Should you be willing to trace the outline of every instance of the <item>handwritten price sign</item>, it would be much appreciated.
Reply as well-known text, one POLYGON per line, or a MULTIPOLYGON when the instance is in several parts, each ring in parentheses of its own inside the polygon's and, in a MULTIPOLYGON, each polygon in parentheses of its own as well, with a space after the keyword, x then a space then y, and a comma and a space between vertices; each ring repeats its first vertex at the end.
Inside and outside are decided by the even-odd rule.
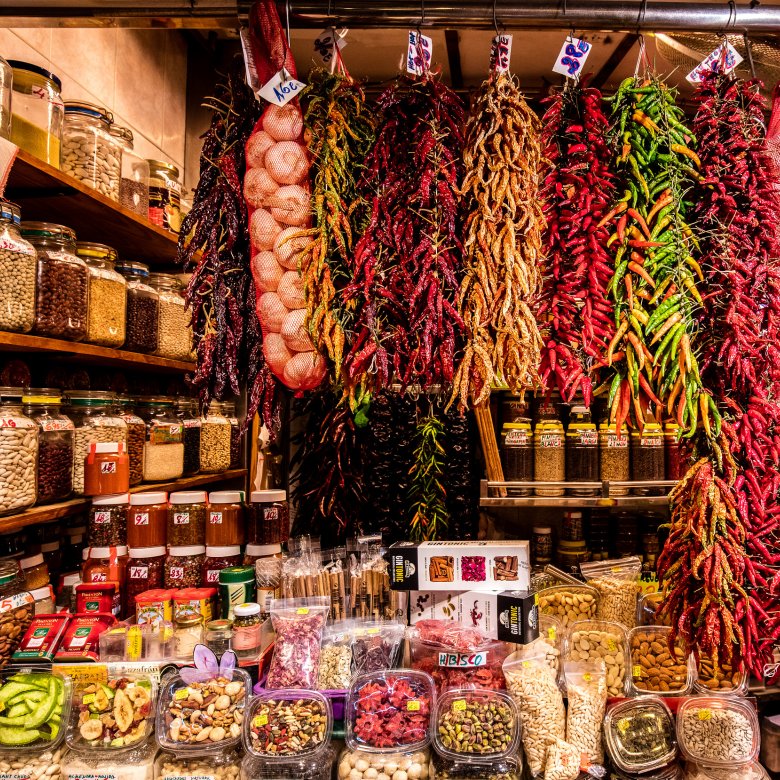
POLYGON ((409 31, 408 36, 407 63, 406 68, 409 73, 417 75, 421 75, 429 69, 432 57, 432 39, 415 31, 409 31))
POLYGON ((292 77, 287 70, 283 68, 268 81, 259 91, 260 96, 270 103, 279 106, 283 106, 289 101, 296 97, 306 85, 292 77))
POLYGON ((686 76, 687 81, 694 84, 701 82, 710 73, 715 73, 728 74, 733 70, 743 61, 742 57, 730 43, 724 42, 710 53, 703 61, 686 76))
POLYGON ((491 42, 490 63, 490 69, 503 74, 509 70, 511 57, 512 43, 512 35, 502 34, 494 37, 491 42))
POLYGON ((346 29, 338 31, 333 28, 327 28, 320 33, 314 42, 314 53, 324 66, 329 66, 335 55, 335 50, 337 46, 339 51, 344 48, 347 44, 345 37, 347 33, 346 29))
POLYGON ((592 44, 580 39, 569 36, 564 42, 552 71, 570 78, 578 79, 592 48, 592 44))

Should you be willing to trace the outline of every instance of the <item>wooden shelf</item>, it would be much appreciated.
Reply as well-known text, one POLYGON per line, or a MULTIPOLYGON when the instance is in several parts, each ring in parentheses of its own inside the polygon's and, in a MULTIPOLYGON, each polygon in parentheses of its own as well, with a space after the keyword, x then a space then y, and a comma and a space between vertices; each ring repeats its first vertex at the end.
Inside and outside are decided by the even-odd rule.
POLYGON ((55 354, 68 358, 78 358, 80 363, 88 363, 159 372, 175 372, 179 373, 196 369, 193 362, 176 360, 123 350, 99 346, 82 342, 75 342, 25 334, 0 332, 0 351, 47 353, 55 354))
MULTIPOLYGON (((33 507, 16 514, 0 517, 0 533, 6 533, 15 531, 27 526, 42 523, 48 523, 77 513, 87 508, 91 502, 89 498, 80 497, 63 502, 33 507)), ((153 490, 169 492, 192 489, 202 486, 246 477, 247 469, 233 469, 225 472, 213 474, 202 474, 168 482, 146 483, 130 489, 131 493, 153 490)))
POLYGON ((156 265, 175 267, 177 236, 159 227, 64 173, 20 149, 9 175, 4 197, 20 205, 23 221, 34 220, 61 223, 75 230, 78 241, 92 241, 107 244, 115 248, 121 257, 156 265))

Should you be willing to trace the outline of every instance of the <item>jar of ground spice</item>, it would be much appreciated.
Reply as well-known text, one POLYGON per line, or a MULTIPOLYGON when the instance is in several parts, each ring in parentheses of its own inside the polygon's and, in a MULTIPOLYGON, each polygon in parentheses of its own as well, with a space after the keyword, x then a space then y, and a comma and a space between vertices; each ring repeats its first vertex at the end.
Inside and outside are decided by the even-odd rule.
POLYGON ((86 340, 94 344, 112 347, 120 347, 125 339, 127 285, 124 277, 115 270, 116 252, 113 248, 102 244, 83 242, 77 242, 77 254, 86 261, 89 271, 89 303, 87 333, 86 340))
POLYGON ((206 527, 206 546, 214 546, 239 545, 244 542, 244 522, 243 501, 244 495, 242 491, 214 491, 209 494, 209 506, 208 521, 206 527))
MULTIPOLYGON (((602 422, 599 428, 599 455, 601 479, 609 482, 630 480, 629 441, 627 428, 624 424, 618 434, 616 423, 602 422)), ((609 485, 609 496, 624 496, 628 494, 628 488, 609 485)))
POLYGON ((62 412, 61 390, 52 388, 27 388, 22 398, 24 413, 38 425, 38 503, 61 501, 69 497, 72 491, 74 432, 74 422, 62 412))
POLYGON ((126 566, 128 558, 127 546, 117 546, 115 547, 90 547, 82 569, 82 583, 114 583, 120 591, 124 588, 126 580, 126 566))
POLYGON ((88 315, 88 287, 89 273, 86 263, 76 255, 76 233, 68 227, 47 222, 23 222, 22 235, 35 247, 37 254, 37 284, 34 332, 56 338, 80 341, 86 338, 88 315))
POLYGON ((143 419, 136 414, 129 398, 120 397, 116 399, 116 415, 125 422, 127 429, 127 448, 130 470, 130 487, 140 484, 143 479, 143 463, 144 447, 146 439, 146 425, 143 419))
POLYGON ((198 412, 198 401, 188 398, 179 398, 176 402, 176 414, 182 426, 182 439, 184 447, 183 466, 183 476, 190 476, 198 473, 200 469, 201 418, 198 412))
POLYGON ((665 479, 670 480, 681 480, 687 470, 689 465, 688 458, 688 451, 680 437, 680 427, 675 421, 667 421, 664 425, 664 430, 665 479))
MULTIPOLYGON (((534 482, 564 482, 566 477, 565 435, 563 425, 560 421, 552 420, 537 424, 534 437, 534 482)), ((549 497, 560 496, 564 494, 564 486, 536 486, 534 490, 536 495, 549 497)))
POLYGON ((143 480, 149 482, 173 480, 182 476, 183 470, 184 446, 182 440, 182 425, 175 413, 173 399, 169 397, 147 397, 138 400, 136 408, 139 415, 146 423, 146 440, 144 445, 143 468, 143 480))
POLYGON ((130 496, 125 493, 116 495, 106 495, 94 497, 88 515, 88 544, 92 547, 114 547, 126 544, 127 536, 127 514, 130 496))
POLYGON ((250 503, 247 507, 247 544, 257 545, 280 544, 286 542, 289 537, 289 509, 286 490, 268 489, 266 490, 252 491, 250 495, 250 503))
POLYGON ((230 466, 231 444, 231 425, 223 410, 222 404, 212 401, 206 415, 202 418, 200 448, 200 471, 206 473, 215 473, 227 470, 230 466))
MULTIPOLYGON (((646 422, 642 431, 631 431, 631 472, 633 481, 656 481, 665 479, 664 436, 661 426, 655 422, 646 422)), ((643 487, 632 488, 635 495, 661 495, 665 492, 665 488, 643 487)))
POLYGON ((181 546, 204 545, 205 541, 205 531, 208 513, 207 500, 207 495, 205 491, 178 491, 170 494, 169 501, 167 532, 167 544, 181 546))
POLYGON ((157 346, 159 315, 159 294, 148 284, 149 276, 148 266, 141 263, 128 261, 117 263, 116 270, 127 280, 127 301, 125 349, 145 353, 154 352, 157 346))
POLYGON ((128 612, 134 611, 135 597, 142 592, 149 590, 164 588, 166 549, 163 545, 154 547, 130 547, 128 551, 129 556, 127 564, 126 601, 128 612))
POLYGON ((41 553, 20 559, 19 564, 25 584, 26 590, 32 590, 49 585, 50 579, 48 568, 41 553))
MULTIPOLYGON (((569 427, 566 434, 566 481, 571 482, 599 482, 599 460, 598 437, 595 425, 591 420, 590 411, 586 406, 574 406, 571 410, 569 427)), ((598 495, 600 488, 575 487, 566 489, 569 494, 579 496, 589 496, 598 495)))
POLYGON ((168 509, 167 492, 141 492, 130 495, 127 523, 127 543, 130 548, 147 548, 165 546, 168 517, 168 509))
MULTIPOLYGON (((504 422, 501 434, 501 452, 502 466, 505 480, 512 482, 532 482, 534 477, 534 448, 530 420, 520 420, 513 422, 504 422)), ((515 495, 528 496, 531 492, 530 487, 515 487, 508 489, 508 493, 515 495)))
POLYGON ((169 547, 168 555, 165 564, 165 576, 164 587, 169 588, 196 588, 201 585, 202 571, 205 560, 205 546, 195 545, 177 545, 169 547))
POLYGON ((84 487, 83 494, 87 496, 102 496, 127 492, 129 488, 129 461, 124 442, 92 442, 84 459, 84 487))

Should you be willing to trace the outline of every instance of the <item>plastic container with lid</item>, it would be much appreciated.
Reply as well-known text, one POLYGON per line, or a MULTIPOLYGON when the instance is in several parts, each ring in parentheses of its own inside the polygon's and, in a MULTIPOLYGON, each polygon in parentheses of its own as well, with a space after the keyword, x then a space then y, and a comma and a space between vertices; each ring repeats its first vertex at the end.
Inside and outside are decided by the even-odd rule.
POLYGON ((61 170, 115 202, 119 200, 122 148, 118 141, 110 132, 110 126, 113 121, 113 115, 104 108, 86 102, 66 101, 62 139, 61 170))
POLYGON ((0 57, 0 137, 10 140, 11 128, 11 100, 13 85, 13 70, 6 60, 0 57))
POLYGON ((181 224, 181 198, 182 186, 178 179, 179 171, 177 167, 163 161, 149 159, 149 194, 148 217, 151 222, 173 233, 178 234, 181 224))
POLYGON ((197 545, 174 545, 169 547, 165 565, 165 588, 195 588, 201 584, 203 566, 205 562, 205 546, 197 545))
POLYGON ((87 496, 102 496, 122 493, 126 493, 129 489, 129 459, 124 441, 117 442, 94 442, 89 445, 88 452, 84 459, 84 485, 83 494, 87 496))
POLYGON ((112 780, 154 780, 154 763, 157 752, 157 747, 153 740, 146 740, 138 746, 134 746, 116 756, 115 760, 109 760, 104 751, 70 749, 64 755, 62 761, 62 780, 76 780, 90 778, 103 778, 110 773, 112 780))
POLYGON ((244 534, 243 491, 214 491, 209 494, 209 508, 208 521, 206 527, 206 545, 222 546, 229 545, 241 545, 244 540, 244 534))
POLYGON ((540 613, 549 614, 559 619, 564 627, 579 620, 595 618, 598 606, 598 591, 593 587, 583 584, 566 583, 558 585, 539 591, 537 600, 540 613))
MULTIPOLYGON (((599 450, 600 476, 601 480, 611 482, 624 482, 631 479, 629 451, 629 439, 626 425, 622 426, 619 434, 615 423, 602 422, 599 428, 599 450)), ((609 491, 611 496, 624 496, 628 494, 628 487, 610 486, 609 491)))
POLYGON ((551 421, 561 422, 561 417, 562 407, 561 396, 558 390, 551 390, 550 392, 546 392, 534 398, 534 413, 533 420, 535 424, 543 423, 551 421))
POLYGON ((88 547, 88 556, 84 563, 82 570, 82 583, 115 583, 121 591, 124 587, 126 578, 126 568, 128 557, 127 546, 122 545, 114 547, 88 547))
POLYGON ((22 388, 0 387, 0 514, 15 512, 33 505, 37 495, 37 463, 39 427, 36 423, 22 412, 22 388))
MULTIPOLYGON (((534 482, 563 482, 566 478, 566 462, 565 435, 563 426, 560 421, 553 420, 537 424, 534 435, 534 482)), ((534 487, 535 495, 549 497, 562 496, 564 492, 564 486, 552 486, 548 487, 534 487)))
POLYGON ((119 186, 119 204, 142 217, 148 217, 149 195, 149 162, 134 152, 134 137, 132 131, 128 128, 113 124, 110 128, 110 132, 122 150, 121 171, 119 186))
POLYGON ((19 563, 27 590, 34 590, 49 585, 50 581, 48 568, 41 553, 20 559, 19 563))
POLYGON ((212 778, 216 780, 238 780, 242 760, 242 756, 238 748, 216 752, 211 752, 198 755, 178 754, 162 750, 158 755, 155 766, 155 780, 195 780, 195 778, 212 778))
POLYGON ((179 398, 176 402, 176 414, 182 425, 182 439, 184 447, 183 466, 183 476, 190 476, 198 473, 200 469, 200 458, 201 420, 198 410, 198 403, 195 399, 185 398, 179 398))
POLYGON ((223 568, 219 572, 219 599, 222 619, 233 619, 235 605, 256 602, 256 575, 254 566, 238 565, 223 568))
MULTIPOLYGON (((501 434, 501 456, 504 480, 514 482, 532 482, 534 477, 534 448, 530 420, 516 420, 512 422, 504 422, 501 434)), ((530 495, 531 488, 514 487, 507 492, 515 495, 530 495)))
MULTIPOLYGON (((661 426, 655 422, 645 422, 643 431, 632 431, 630 436, 631 444, 631 472, 633 481, 665 480, 664 435, 661 426)), ((661 495, 666 492, 666 488, 639 487, 631 489, 635 495, 661 495)))
POLYGON ((94 496, 89 510, 87 526, 88 532, 88 545, 95 547, 114 547, 127 544, 127 513, 130 497, 129 493, 118 493, 120 494, 94 496))
POLYGON ((127 516, 127 545, 132 548, 140 548, 165 546, 166 540, 168 509, 167 492, 142 492, 131 494, 127 516))
POLYGON ((741 672, 730 663, 720 660, 717 664, 713 664, 713 659, 702 654, 698 660, 696 679, 694 683, 694 692, 710 695, 743 696, 747 693, 749 684, 748 675, 741 672))
POLYGON ((217 619, 206 622, 204 633, 204 643, 219 658, 226 652, 231 649, 232 631, 232 621, 225 619, 217 619))
POLYGON ((280 544, 286 542, 289 537, 289 509, 286 490, 271 489, 267 490, 252 491, 250 495, 250 504, 246 507, 247 513, 247 543, 254 545, 280 544))
POLYGON ((77 242, 77 254, 86 261, 89 272, 89 314, 86 340, 94 344, 112 347, 120 347, 125 341, 127 285, 125 278, 114 269, 117 254, 114 249, 103 244, 83 242, 77 242))
POLYGON ((39 588, 29 591, 34 600, 34 613, 36 616, 46 614, 53 614, 55 611, 55 604, 53 588, 48 584, 39 588))
POLYGON ((184 446, 182 440, 182 425, 175 413, 172 398, 164 396, 158 397, 146 397, 138 400, 136 410, 146 424, 146 438, 144 446, 143 469, 143 480, 149 482, 174 480, 182 476, 183 468, 184 446))
POLYGON ((768 770, 773 773, 780 773, 780 715, 775 715, 771 716, 765 715, 761 718, 761 736, 760 759, 762 765, 768 770))
POLYGON ((338 757, 338 780, 374 780, 381 775, 391 778, 399 771, 406 773, 407 778, 418 778, 422 780, 428 780, 433 770, 431 753, 428 749, 411 753, 377 753, 344 748, 338 757))
POLYGON ((153 273, 149 280, 152 287, 157 291, 159 298, 159 316, 158 337, 155 353, 160 356, 178 360, 188 360, 190 356, 192 337, 189 325, 191 314, 185 307, 185 302, 181 294, 181 285, 177 277, 169 274, 153 273))
POLYGON ((130 471, 130 487, 140 484, 143 478, 143 458, 146 435, 146 423, 134 411, 130 399, 125 397, 117 397, 116 402, 116 415, 125 422, 127 430, 126 440, 130 471))
POLYGON ((638 600, 637 615, 637 624, 640 626, 663 625, 669 625, 669 616, 661 618, 658 614, 658 609, 662 601, 662 594, 659 592, 643 593, 638 600))
POLYGON ((618 703, 610 708, 606 715, 604 726, 605 747, 612 762, 619 770, 638 774, 652 771, 667 766, 677 757, 677 748, 674 721, 668 706, 662 699, 654 696, 642 696, 618 703))
POLYGON ((149 285, 149 267, 141 262, 120 261, 116 266, 116 270, 127 280, 126 334, 124 349, 145 353, 154 352, 157 347, 159 320, 159 293, 149 285))
POLYGON ((583 513, 579 510, 566 510, 564 513, 561 528, 561 540, 569 542, 579 542, 584 540, 584 534, 583 513))
POLYGON ((282 554, 281 544, 271 544, 265 545, 247 544, 245 548, 243 562, 244 565, 255 565, 257 561, 272 559, 280 559, 282 554))
POLYGON ((60 79, 52 73, 33 64, 17 60, 7 60, 13 71, 12 117, 10 140, 19 147, 56 168, 60 168, 61 145, 63 128, 64 105, 61 96, 62 85, 60 79))
POLYGON ((245 756, 241 766, 241 780, 331 780, 336 751, 329 747, 321 753, 310 757, 294 758, 272 762, 249 755, 245 756))
POLYGON ((181 661, 190 662, 193 657, 196 646, 203 643, 203 617, 199 614, 182 614, 175 616, 173 632, 174 656, 181 661))
POLYGON ((208 512, 206 491, 178 491, 170 494, 167 524, 167 544, 172 545, 205 545, 205 531, 208 512))
POLYGON ((498 761, 516 752, 519 741, 519 721, 516 704, 510 695, 500 691, 465 689, 454 689, 445 692, 438 697, 433 716, 433 742, 436 752, 443 757, 455 760, 467 760, 473 763, 487 763, 498 761), (486 722, 492 726, 489 732, 485 729, 486 722))
MULTIPOLYGON (((569 427, 566 433, 566 455, 565 459, 566 481, 571 482, 599 482, 599 440, 595 425, 591 420, 590 410, 585 406, 574 406, 571 410, 569 427)), ((567 492, 572 495, 583 496, 592 496, 598 494, 599 488, 575 488, 567 488, 567 492)))
MULTIPOLYGON (((732 766, 727 768, 702 766, 687 761, 684 765, 684 769, 681 773, 682 780, 769 780, 770 776, 762 765, 758 761, 747 764, 743 764, 732 766)), ((661 778, 661 780, 667 780, 667 778, 661 778)))
POLYGON ((353 678, 348 695, 345 716, 345 742, 350 749, 377 752, 419 751, 430 745, 432 716, 436 701, 436 691, 433 678, 425 672, 398 669, 393 671, 363 674, 353 678), (365 717, 372 714, 376 717, 371 718, 365 717))
POLYGON ((201 428, 200 451, 200 471, 204 473, 215 473, 227 470, 230 465, 230 454, 231 426, 229 420, 225 415, 221 404, 212 400, 208 411, 202 419, 201 428))
POLYGON ((560 540, 556 549, 556 557, 559 565, 564 571, 571 572, 577 571, 579 567, 582 563, 587 562, 591 559, 591 554, 584 540, 578 541, 570 541, 560 540))
POLYGON ((52 223, 40 222, 24 222, 21 226, 22 235, 35 247, 37 254, 37 269, 36 302, 34 329, 36 333, 58 338, 80 341, 86 337, 88 314, 88 270, 85 262, 76 255, 76 233, 68 227, 52 223))
POLYGON ((695 673, 695 662, 693 656, 686 653, 682 641, 677 640, 673 655, 669 647, 669 639, 672 628, 664 626, 638 626, 629 631, 627 641, 631 667, 630 680, 630 691, 636 694, 653 694, 657 696, 685 696, 692 690, 695 673))
POLYGON ((629 657, 626 630, 620 623, 592 619, 587 619, 569 623, 566 641, 566 649, 565 653, 567 661, 587 661, 591 663, 603 662, 605 667, 607 694, 609 698, 625 696, 628 685, 628 678, 631 672, 628 668, 629 657))
POLYGON ((687 760, 709 767, 724 768, 751 763, 758 758, 760 742, 760 732, 757 714, 753 705, 743 699, 732 697, 701 696, 684 699, 677 710, 677 739, 682 756, 687 760))
POLYGON ((165 570, 166 550, 165 546, 153 546, 151 547, 130 547, 128 551, 126 593, 127 612, 133 612, 135 603, 135 596, 148 590, 163 589, 165 580, 165 570))
POLYGON ((0 199, 0 330, 27 333, 32 329, 35 317, 37 255, 34 246, 22 237, 19 229, 20 219, 20 210, 16 204, 0 199))
POLYGON ((532 562, 536 565, 546 564, 551 562, 553 549, 552 528, 548 526, 534 526, 532 531, 531 546, 531 550, 532 562))
POLYGON ((207 545, 205 549, 206 556, 203 568, 202 579, 202 583, 207 586, 211 585, 218 586, 219 582, 219 574, 222 569, 235 566, 239 566, 242 562, 241 549, 240 545, 211 546, 207 545))

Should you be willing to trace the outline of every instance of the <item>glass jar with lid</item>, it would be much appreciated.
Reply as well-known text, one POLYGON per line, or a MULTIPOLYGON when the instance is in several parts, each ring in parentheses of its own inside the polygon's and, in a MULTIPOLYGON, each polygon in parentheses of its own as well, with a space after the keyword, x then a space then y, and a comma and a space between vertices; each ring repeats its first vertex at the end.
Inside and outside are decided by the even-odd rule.
POLYGON ((247 508, 247 543, 254 545, 280 544, 286 542, 289 537, 289 508, 286 491, 278 489, 268 489, 266 490, 252 491, 250 495, 250 502, 247 508))
POLYGON ((219 587, 219 572, 225 568, 238 566, 242 564, 241 545, 229 545, 227 546, 206 546, 205 557, 202 574, 202 585, 207 586, 219 587))
POLYGON ((73 101, 66 101, 62 138, 61 170, 87 186, 97 191, 109 199, 118 202, 121 167, 122 147, 118 140, 109 131, 114 116, 105 109, 87 102, 73 101))
POLYGON ((146 590, 160 589, 164 587, 164 571, 166 555, 166 549, 164 545, 154 547, 132 547, 128 549, 126 602, 128 613, 133 614, 135 610, 135 597, 146 590))
POLYGON ((526 392, 517 393, 505 392, 501 394, 500 407, 502 424, 520 422, 530 422, 531 411, 526 392))
MULTIPOLYGON (((601 480, 611 482, 630 481, 629 441, 627 428, 624 424, 618 434, 616 423, 604 421, 599 428, 599 459, 601 480)), ((609 496, 624 496, 628 494, 628 488, 609 485, 609 496)))
POLYGON ((198 473, 200 469, 200 456, 201 420, 198 410, 198 401, 188 398, 179 398, 176 402, 176 414, 182 425, 182 439, 184 447, 183 468, 183 476, 190 476, 198 473))
POLYGON ((206 491, 177 491, 170 494, 169 501, 167 532, 167 544, 172 545, 182 546, 195 545, 204 545, 208 509, 206 491))
POLYGON ((40 552, 36 554, 20 559, 19 564, 25 584, 26 590, 33 590, 50 584, 50 577, 48 569, 43 556, 40 552))
POLYGON ((39 159, 56 168, 60 168, 61 143, 63 128, 64 105, 61 96, 61 81, 56 75, 33 64, 17 60, 9 60, 8 63, 13 70, 13 85, 11 135, 12 142, 39 159))
POLYGON ((13 72, 11 67, 6 60, 0 57, 0 137, 10 140, 11 128, 11 100, 13 85, 13 72))
POLYGON ((60 389, 50 388, 27 388, 23 394, 24 413, 38 425, 38 454, 37 477, 38 485, 37 498, 38 504, 64 500, 72 493, 73 452, 74 448, 74 425, 71 419, 62 412, 62 398, 60 389))
POLYGON ((209 494, 209 513, 206 528, 206 546, 213 546, 240 545, 244 542, 244 518, 243 505, 244 495, 242 491, 214 491, 209 494))
POLYGON ((173 633, 174 647, 174 656, 178 659, 184 661, 192 661, 195 647, 203 642, 203 617, 198 614, 182 614, 175 618, 173 633))
POLYGON ((205 546, 199 545, 173 545, 168 547, 168 554, 165 565, 165 588, 197 588, 201 585, 202 571, 205 560, 205 546))
POLYGON ((261 606, 256 603, 237 604, 234 608, 232 648, 239 659, 255 658, 259 654, 261 646, 261 606))
POLYGON ((160 356, 178 360, 185 360, 189 359, 191 345, 191 332, 189 326, 190 313, 185 309, 185 302, 180 292, 181 286, 178 279, 174 275, 157 273, 150 276, 150 284, 159 294, 159 321, 157 347, 154 353, 160 356))
POLYGON ((24 222, 21 226, 22 235, 35 247, 37 254, 37 284, 34 332, 57 338, 80 341, 86 337, 88 316, 88 270, 85 262, 76 255, 76 233, 68 227, 52 223, 40 222, 24 222))
POLYGON ((168 509, 167 492, 144 492, 131 494, 127 525, 128 535, 128 547, 133 548, 141 548, 165 546, 166 542, 168 509))
MULTIPOLYGON (((501 432, 501 456, 504 479, 510 482, 533 482, 534 470, 534 448, 530 420, 525 419, 504 423, 501 432)), ((514 487, 507 490, 509 494, 524 496, 530 495, 531 487, 514 487)))
MULTIPOLYGON (((661 426, 656 422, 646 422, 642 431, 634 430, 631 434, 631 472, 633 481, 650 481, 665 480, 664 435, 661 426)), ((637 495, 662 495, 666 489, 661 487, 638 487, 631 490, 637 495)))
POLYGON ((34 612, 34 599, 25 586, 23 576, 16 560, 0 560, 0 603, 7 606, 0 606, 0 613, 3 617, 3 625, 10 625, 6 635, 7 641, 3 643, 0 652, 0 669, 6 666, 25 634, 32 620, 34 612), (4 614, 7 610, 13 614, 8 618, 4 614))
POLYGON ((149 159, 149 198, 148 217, 151 222, 173 233, 178 234, 181 224, 181 200, 182 184, 178 181, 179 171, 177 167, 163 161, 149 159))
POLYGON ((182 425, 175 413, 173 398, 162 396, 160 397, 148 397, 139 399, 136 408, 139 415, 146 423, 146 440, 144 445, 143 468, 143 479, 150 482, 177 479, 182 476, 183 466, 184 446, 182 442, 182 425))
POLYGON ((146 437, 146 425, 143 419, 136 414, 130 399, 123 396, 116 399, 115 408, 117 416, 123 420, 127 427, 127 450, 129 458, 130 474, 130 487, 140 484, 143 478, 143 456, 146 437))
POLYGON ((123 592, 126 580, 126 568, 128 557, 128 547, 123 546, 89 547, 87 553, 87 557, 82 568, 82 583, 112 583, 116 585, 119 592, 123 592))
MULTIPOLYGON (((534 435, 534 482, 563 482, 566 478, 565 435, 563 424, 557 420, 549 420, 544 422, 537 423, 534 435)), ((534 488, 534 493, 539 496, 561 496, 565 493, 563 486, 538 486, 534 488)))
POLYGON ((205 626, 204 642, 209 649, 219 658, 226 652, 232 648, 230 647, 232 636, 232 621, 225 619, 210 620, 205 626))
POLYGON ((537 424, 543 422, 558 421, 562 422, 562 404, 560 392, 557 390, 552 390, 534 398, 534 422, 537 424))
POLYGON ((674 421, 670 420, 665 423, 663 428, 664 436, 665 476, 666 480, 681 480, 688 468, 688 451, 680 436, 680 426, 674 421))
POLYGON ((37 488, 38 425, 22 412, 22 399, 23 393, 21 388, 0 387, 0 514, 5 514, 27 508, 36 502, 37 488))
MULTIPOLYGON (((591 419, 590 410, 585 406, 574 406, 571 410, 570 421, 566 436, 566 481, 571 482, 599 482, 599 461, 598 436, 595 425, 591 419)), ((599 494, 599 488, 568 488, 567 492, 572 495, 583 496, 591 496, 599 494)))
POLYGON ((120 261, 115 268, 127 280, 126 333, 124 349, 145 353, 154 352, 157 346, 159 319, 159 293, 148 284, 149 278, 148 266, 142 263, 120 261))
POLYGON ((84 465, 84 484, 83 495, 90 496, 101 496, 125 493, 129 490, 129 460, 124 442, 95 442, 89 445, 84 465))
POLYGON ((87 526, 88 534, 88 544, 93 547, 114 547, 127 544, 127 514, 130 496, 127 492, 123 494, 95 496, 92 500, 88 516, 87 526))
POLYGON ((241 466, 242 462, 241 441, 242 439, 240 423, 236 415, 236 406, 234 402, 223 402, 223 410, 230 423, 231 429, 230 458, 230 468, 237 468, 241 466))
POLYGON ((228 418, 224 413, 222 404, 213 400, 201 422, 200 461, 200 471, 204 473, 215 473, 227 470, 230 466, 231 425, 228 418))
POLYGON ((108 246, 96 243, 77 242, 77 254, 86 261, 89 271, 89 304, 87 334, 86 340, 95 344, 112 347, 120 347, 125 339, 127 284, 125 278, 115 270, 116 251, 108 246))
POLYGON ((119 185, 119 199, 120 205, 137 214, 144 217, 148 217, 149 185, 149 165, 147 160, 137 155, 134 151, 134 137, 132 131, 128 128, 112 124, 109 131, 122 149, 121 170, 119 185))
POLYGON ((35 314, 37 260, 36 249, 20 234, 20 210, 17 205, 0 198, 0 330, 27 333, 33 328, 35 314))
POLYGON ((113 442, 127 444, 127 425, 123 419, 116 414, 114 407, 115 394, 103 391, 74 391, 68 394, 69 405, 67 412, 74 424, 73 473, 73 491, 78 495, 82 495, 84 490, 84 462, 92 442, 113 442))

